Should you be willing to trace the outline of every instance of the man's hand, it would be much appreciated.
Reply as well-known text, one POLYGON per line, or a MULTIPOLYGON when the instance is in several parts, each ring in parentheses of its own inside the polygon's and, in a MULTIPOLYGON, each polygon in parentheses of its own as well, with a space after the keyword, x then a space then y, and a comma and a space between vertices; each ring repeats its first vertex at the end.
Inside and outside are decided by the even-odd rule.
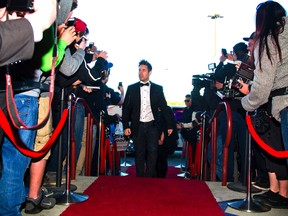
POLYGON ((126 136, 130 136, 131 134, 131 129, 130 128, 126 128, 124 131, 124 135, 126 136))
POLYGON ((67 28, 63 28, 62 32, 60 34, 60 38, 66 42, 68 46, 77 38, 76 36, 75 27, 73 26, 71 26, 67 28))
POLYGON ((250 85, 243 82, 243 81, 238 79, 237 82, 241 84, 242 87, 239 89, 240 92, 246 95, 250 93, 249 86, 250 85))

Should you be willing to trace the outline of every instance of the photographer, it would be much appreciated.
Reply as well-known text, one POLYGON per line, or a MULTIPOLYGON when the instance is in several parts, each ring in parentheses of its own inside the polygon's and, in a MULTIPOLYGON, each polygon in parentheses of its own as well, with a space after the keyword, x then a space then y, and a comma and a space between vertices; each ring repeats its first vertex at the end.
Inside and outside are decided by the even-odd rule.
MULTIPOLYGON (((246 133, 246 126, 244 118, 245 116, 245 112, 242 107, 240 101, 235 97, 230 98, 225 98, 222 100, 228 101, 230 105, 232 112, 232 138, 229 146, 228 165, 228 181, 233 182, 234 180, 234 154, 236 143, 238 143, 237 147, 241 165, 240 172, 240 181, 244 172, 245 159, 246 133), (237 137, 237 140, 234 139, 237 137)), ((236 64, 228 63, 224 65, 224 61, 227 59, 235 61, 241 61, 249 64, 249 57, 246 43, 241 42, 236 44, 233 48, 233 54, 224 55, 223 52, 220 58, 220 62, 217 66, 215 72, 214 79, 215 77, 215 85, 218 90, 222 91, 227 89, 227 85, 226 81, 228 81, 228 86, 231 79, 233 78, 237 71, 235 65, 236 64)), ((223 142, 218 144, 218 150, 223 148, 225 142, 227 130, 227 118, 226 113, 222 111, 220 115, 220 123, 219 132, 223 142), (220 146, 222 143, 222 148, 220 146)), ((231 92, 227 92, 231 95, 237 94, 237 90, 232 89, 228 88, 231 92)), ((221 161, 222 157, 216 160, 221 161)))

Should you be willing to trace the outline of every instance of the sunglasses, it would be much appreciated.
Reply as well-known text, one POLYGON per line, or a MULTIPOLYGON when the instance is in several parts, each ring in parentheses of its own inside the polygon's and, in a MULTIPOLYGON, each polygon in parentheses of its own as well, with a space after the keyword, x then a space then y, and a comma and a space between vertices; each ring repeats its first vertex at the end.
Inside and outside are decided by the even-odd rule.
POLYGON ((185 100, 183 101, 185 102, 190 102, 192 100, 187 100, 189 99, 185 100))

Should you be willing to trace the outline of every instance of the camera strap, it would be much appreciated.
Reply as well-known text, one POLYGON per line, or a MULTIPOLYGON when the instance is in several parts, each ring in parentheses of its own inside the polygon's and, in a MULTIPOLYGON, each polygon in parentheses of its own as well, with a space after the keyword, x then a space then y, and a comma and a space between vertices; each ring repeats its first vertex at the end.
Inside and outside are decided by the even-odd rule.
POLYGON ((280 96, 283 95, 287 95, 288 93, 288 87, 282 87, 284 88, 277 89, 272 91, 270 95, 270 97, 280 96))
POLYGON ((54 94, 54 90, 55 70, 55 64, 56 60, 53 58, 52 68, 51 73, 51 81, 49 87, 49 94, 48 92, 49 98, 49 106, 48 111, 45 117, 42 121, 37 123, 37 125, 29 126, 28 126, 20 119, 17 107, 14 98, 14 94, 11 77, 9 73, 6 74, 6 101, 8 113, 14 126, 18 129, 31 129, 36 130, 41 128, 44 127, 48 120, 50 115, 50 111, 54 94))

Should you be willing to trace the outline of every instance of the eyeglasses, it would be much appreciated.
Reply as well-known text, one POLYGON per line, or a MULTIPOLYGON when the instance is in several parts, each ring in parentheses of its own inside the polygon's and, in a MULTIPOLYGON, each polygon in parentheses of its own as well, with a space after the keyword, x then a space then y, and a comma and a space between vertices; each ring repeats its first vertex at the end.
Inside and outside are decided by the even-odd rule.
POLYGON ((192 100, 188 99, 186 100, 183 101, 185 102, 190 102, 192 100))

